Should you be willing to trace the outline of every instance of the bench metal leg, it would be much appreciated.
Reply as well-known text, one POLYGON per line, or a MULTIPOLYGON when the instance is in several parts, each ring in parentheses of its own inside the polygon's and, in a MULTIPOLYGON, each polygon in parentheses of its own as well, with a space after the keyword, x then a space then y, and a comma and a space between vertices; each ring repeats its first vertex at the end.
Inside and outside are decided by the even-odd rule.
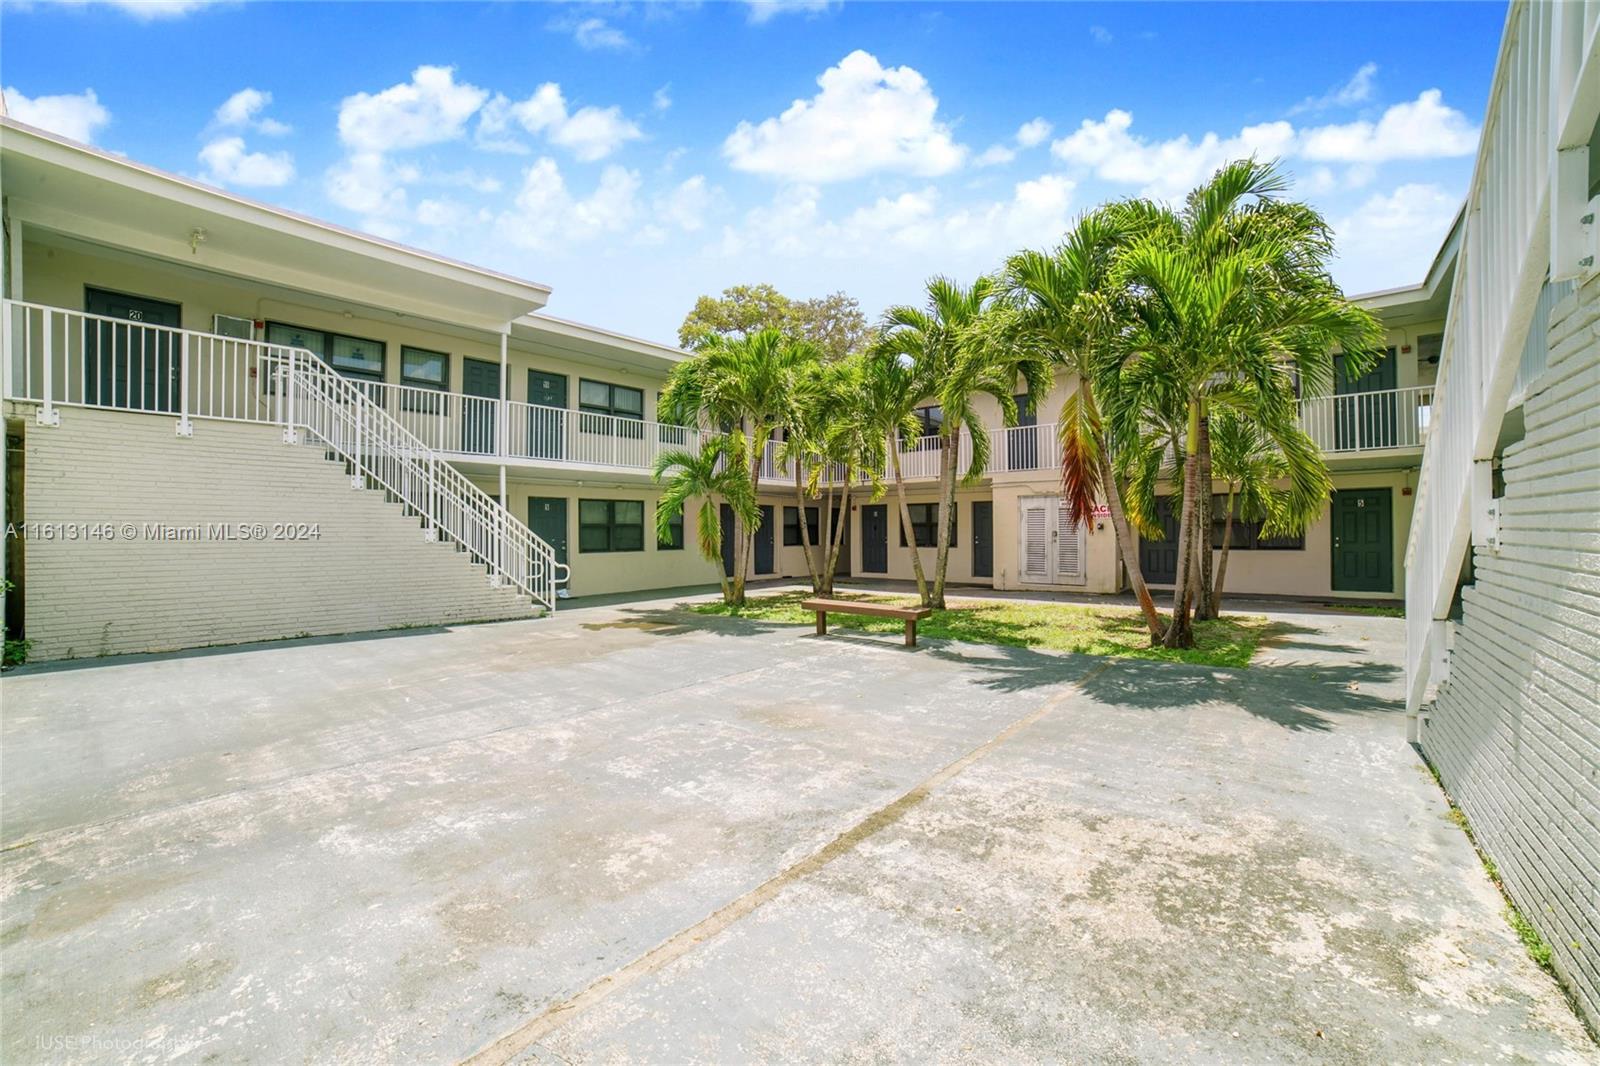
POLYGON ((916 635, 917 623, 915 619, 907 619, 905 622, 905 646, 913 649, 916 645, 916 635))
POLYGON ((823 611, 816 611, 816 634, 819 636, 826 635, 827 631, 827 614, 823 611))

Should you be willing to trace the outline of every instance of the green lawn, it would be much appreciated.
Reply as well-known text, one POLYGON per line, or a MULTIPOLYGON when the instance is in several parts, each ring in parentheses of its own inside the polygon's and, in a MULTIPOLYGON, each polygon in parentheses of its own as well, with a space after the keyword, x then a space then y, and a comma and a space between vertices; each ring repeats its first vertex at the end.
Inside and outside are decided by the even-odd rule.
MULTIPOLYGON (((959 599, 951 597, 951 609, 936 612, 918 625, 920 636, 1107 656, 1118 656, 1233 667, 1248 665, 1268 623, 1264 617, 1235 615, 1196 624, 1196 648, 1181 650, 1151 648, 1141 614, 1133 607, 959 599)), ((750 597, 744 608, 732 608, 719 602, 692 606, 696 613, 738 617, 771 623, 814 624, 815 614, 799 607, 809 593, 788 593, 774 596, 750 597)), ((829 626, 879 633, 900 633, 904 624, 897 620, 834 614, 829 616, 829 626)), ((838 593, 831 598, 914 606, 916 597, 838 593)))
POLYGON ((1345 613, 1362 614, 1381 617, 1400 618, 1405 618, 1405 609, 1403 605, 1393 604, 1350 604, 1334 602, 1324 604, 1326 608, 1345 613))

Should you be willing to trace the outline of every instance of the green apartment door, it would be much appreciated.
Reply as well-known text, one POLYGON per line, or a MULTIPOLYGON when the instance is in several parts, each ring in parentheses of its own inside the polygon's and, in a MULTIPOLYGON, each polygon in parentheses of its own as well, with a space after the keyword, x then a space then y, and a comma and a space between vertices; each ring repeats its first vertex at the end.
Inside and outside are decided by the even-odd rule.
POLYGON ((1380 352, 1379 362, 1363 376, 1353 379, 1346 371, 1344 355, 1336 355, 1334 412, 1336 449, 1342 450, 1396 447, 1398 442, 1397 367, 1394 347, 1387 347, 1380 352))
POLYGON ((567 513, 567 498, 529 497, 529 528, 537 536, 552 546, 558 562, 566 564, 568 560, 567 513))
POLYGON ((1392 489, 1335 490, 1331 507, 1332 529, 1332 588, 1336 591, 1355 591, 1391 593, 1393 589, 1392 489))
POLYGON ((566 423, 571 416, 566 413, 568 398, 568 380, 566 376, 537 370, 528 370, 528 402, 537 407, 529 413, 528 436, 529 456, 538 459, 560 459, 564 457, 564 447, 566 423))
POLYGON ((86 312, 120 321, 86 320, 83 331, 84 403, 148 411, 175 411, 179 409, 180 355, 175 335, 151 327, 181 327, 181 308, 176 304, 91 288, 86 288, 86 312))
POLYGON ((469 399, 464 400, 462 427, 462 452, 483 454, 494 454, 497 450, 495 435, 497 401, 500 395, 500 365, 496 363, 470 358, 463 358, 463 391, 469 399))

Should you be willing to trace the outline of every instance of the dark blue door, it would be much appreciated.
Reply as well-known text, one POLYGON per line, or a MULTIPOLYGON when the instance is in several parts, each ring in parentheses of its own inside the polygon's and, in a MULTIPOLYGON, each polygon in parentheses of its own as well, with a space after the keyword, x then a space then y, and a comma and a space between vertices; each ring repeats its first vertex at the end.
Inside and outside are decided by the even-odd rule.
POLYGON ((870 573, 887 573, 888 539, 887 506, 882 504, 862 506, 861 510, 862 540, 862 571, 870 573))

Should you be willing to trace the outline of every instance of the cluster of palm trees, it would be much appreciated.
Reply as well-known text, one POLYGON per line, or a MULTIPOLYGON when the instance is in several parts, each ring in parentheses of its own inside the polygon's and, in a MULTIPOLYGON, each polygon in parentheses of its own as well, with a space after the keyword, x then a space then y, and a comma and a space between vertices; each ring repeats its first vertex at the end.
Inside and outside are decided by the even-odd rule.
POLYGON ((991 441, 974 401, 992 396, 1006 426, 1016 425, 1018 383, 1036 409, 1060 372, 1075 379, 1059 415, 1062 492, 1077 520, 1086 522, 1101 498, 1153 643, 1192 647, 1194 623, 1219 612, 1234 519, 1260 523, 1264 536, 1298 533, 1321 513, 1332 487, 1320 451, 1298 424, 1298 400, 1331 390, 1337 350, 1352 377, 1369 369, 1383 334, 1374 317, 1347 300, 1327 272, 1333 234, 1315 209, 1284 197, 1289 183, 1275 165, 1243 160, 1226 165, 1176 207, 1139 198, 1107 204, 1081 216, 1053 251, 1021 251, 968 287, 940 277, 928 282, 924 307, 892 306, 864 349, 838 360, 775 328, 736 338, 708 336, 673 373, 661 397, 662 417, 715 430, 703 449, 661 455, 655 474, 665 487, 657 518, 664 529, 689 501, 699 499, 699 547, 709 560, 722 557, 720 504, 733 513, 733 574, 723 580, 727 602, 743 604, 766 441, 778 438, 801 516, 811 498, 823 505, 818 545, 799 522, 814 589, 830 592, 853 490, 880 499, 893 483, 904 528, 912 526, 899 462, 904 443, 921 432, 915 409, 931 402, 942 407, 936 556, 931 581, 916 550, 910 554, 923 603, 943 608, 957 484, 978 480, 988 463, 991 441), (1161 536, 1158 490, 1168 485, 1179 504, 1177 572, 1171 611, 1163 618, 1142 579, 1134 533, 1161 536), (1212 553, 1212 499, 1219 489, 1224 500, 1220 554, 1212 553), (962 438, 971 443, 961 470, 962 438))

